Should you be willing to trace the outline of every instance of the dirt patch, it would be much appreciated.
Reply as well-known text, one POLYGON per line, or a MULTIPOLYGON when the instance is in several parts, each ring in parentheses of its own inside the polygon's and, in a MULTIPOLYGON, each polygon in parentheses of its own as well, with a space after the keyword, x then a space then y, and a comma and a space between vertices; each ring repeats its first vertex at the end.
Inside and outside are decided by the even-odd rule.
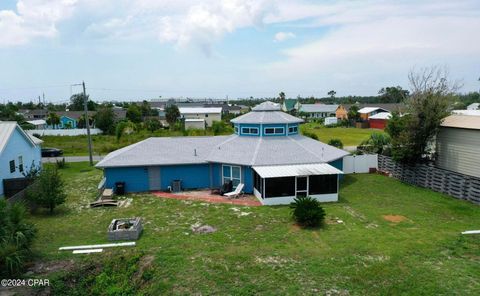
POLYGON ((35 263, 33 266, 29 267, 26 274, 29 275, 41 275, 48 274, 59 271, 69 271, 73 269, 75 265, 75 261, 73 260, 61 260, 63 261, 41 262, 35 263))
POLYGON ((397 223, 407 220, 408 219, 404 216, 400 215, 382 215, 383 219, 390 222, 397 223))

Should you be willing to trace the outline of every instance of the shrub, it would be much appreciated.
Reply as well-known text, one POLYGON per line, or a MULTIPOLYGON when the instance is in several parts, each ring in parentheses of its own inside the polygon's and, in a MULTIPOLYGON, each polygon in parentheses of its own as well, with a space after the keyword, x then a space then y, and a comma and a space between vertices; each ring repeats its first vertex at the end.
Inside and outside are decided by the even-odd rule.
POLYGON ((316 227, 322 224, 324 220, 325 216, 325 212, 317 200, 311 197, 298 197, 294 199, 294 202, 290 206, 292 209, 292 215, 295 221, 304 227, 316 227))
POLYGON ((66 195, 64 191, 64 184, 56 167, 45 167, 40 173, 36 181, 27 192, 26 196, 28 200, 30 200, 36 204, 41 207, 48 208, 51 214, 52 214, 55 207, 59 205, 64 203, 66 199, 66 195))
POLYGON ((344 145, 343 144, 341 140, 336 138, 332 139, 328 142, 328 146, 329 145, 342 149, 344 145))
POLYGON ((66 167, 66 163, 65 158, 63 158, 60 160, 57 159, 56 161, 56 165, 57 169, 62 169, 66 167))
POLYGON ((372 133, 368 139, 363 141, 360 145, 359 148, 360 151, 367 153, 382 154, 391 143, 391 139, 389 135, 388 134, 380 133, 372 133))
POLYGON ((306 131, 305 132, 304 130, 303 135, 311 138, 315 140, 319 140, 318 136, 314 133, 306 131))
POLYGON ((0 199, 0 275, 12 276, 17 274, 22 269, 25 262, 30 254, 30 247, 36 234, 36 230, 33 225, 25 221, 26 210, 22 203, 16 203, 12 205, 8 205, 4 199, 0 199))

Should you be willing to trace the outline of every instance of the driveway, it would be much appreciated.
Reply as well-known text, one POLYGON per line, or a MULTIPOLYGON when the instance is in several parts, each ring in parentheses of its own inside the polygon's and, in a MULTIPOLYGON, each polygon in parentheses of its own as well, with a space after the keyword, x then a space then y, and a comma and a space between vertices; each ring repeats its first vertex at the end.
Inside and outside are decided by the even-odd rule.
MULTIPOLYGON (((63 157, 43 157, 42 160, 43 163, 54 163, 58 160, 60 160, 65 157, 65 161, 68 162, 88 162, 89 160, 89 156, 67 156, 63 157)), ((102 156, 94 155, 93 157, 93 161, 99 161, 103 159, 103 157, 102 156)))

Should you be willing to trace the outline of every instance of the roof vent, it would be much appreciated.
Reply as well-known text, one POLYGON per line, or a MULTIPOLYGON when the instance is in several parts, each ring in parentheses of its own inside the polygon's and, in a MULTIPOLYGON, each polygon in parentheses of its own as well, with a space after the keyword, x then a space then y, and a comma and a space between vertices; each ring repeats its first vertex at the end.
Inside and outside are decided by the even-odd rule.
POLYGON ((197 156, 197 151, 198 150, 194 149, 194 156, 197 156))

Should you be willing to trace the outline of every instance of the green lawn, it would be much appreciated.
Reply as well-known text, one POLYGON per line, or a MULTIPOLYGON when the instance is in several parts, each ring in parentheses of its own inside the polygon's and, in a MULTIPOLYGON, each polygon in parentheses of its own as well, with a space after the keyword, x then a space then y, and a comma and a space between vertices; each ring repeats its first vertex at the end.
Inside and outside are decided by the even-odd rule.
MULTIPOLYGON (((181 131, 159 130, 155 132, 149 132, 145 130, 128 135, 123 135, 118 141, 115 136, 109 135, 92 135, 92 143, 94 155, 105 155, 113 151, 129 145, 133 144, 150 137, 158 137, 181 136, 185 135, 181 131)), ((45 147, 52 147, 62 149, 65 156, 77 156, 88 155, 88 147, 87 136, 43 136, 42 139, 44 142, 42 146, 45 147)), ((201 136, 214 134, 210 131, 189 131, 189 135, 201 136)))
POLYGON ((261 294, 270 295, 289 294, 344 295, 480 295, 480 236, 461 236, 460 231, 480 228, 480 210, 479 206, 427 190, 410 186, 380 175, 347 175, 341 185, 340 202, 324 205, 329 223, 321 230, 303 230, 293 224, 288 206, 266 207, 246 207, 164 199, 147 194, 128 195, 132 200, 131 207, 121 208, 89 209, 87 205, 94 197, 97 184, 101 178, 101 171, 90 168, 84 163, 76 163, 61 171, 68 185, 68 200, 53 217, 40 213, 30 218, 40 230, 34 248, 39 260, 48 263, 73 259, 77 268, 48 275, 57 294, 79 295, 86 294, 114 294, 127 286, 133 289, 125 294, 142 293, 150 295, 171 294, 221 294, 242 295, 261 294), (112 218, 140 216, 144 219, 144 232, 136 248, 111 249, 104 253, 86 256, 57 251, 59 246, 106 243, 106 229, 112 218), (192 234, 190 226, 197 222, 215 226, 219 231, 209 234, 192 234), (385 220, 383 215, 402 215, 406 220, 396 223, 385 220), (332 222, 341 219, 344 223, 332 222), (242 216, 241 212, 250 214, 242 216))
POLYGON ((301 130, 304 132, 308 132, 313 133, 317 135, 320 141, 327 143, 332 139, 336 138, 341 140, 344 146, 357 146, 364 140, 368 139, 373 132, 383 133, 383 130, 374 129, 370 129, 350 128, 340 127, 328 128, 318 123, 315 123, 306 123, 301 126, 301 130))

